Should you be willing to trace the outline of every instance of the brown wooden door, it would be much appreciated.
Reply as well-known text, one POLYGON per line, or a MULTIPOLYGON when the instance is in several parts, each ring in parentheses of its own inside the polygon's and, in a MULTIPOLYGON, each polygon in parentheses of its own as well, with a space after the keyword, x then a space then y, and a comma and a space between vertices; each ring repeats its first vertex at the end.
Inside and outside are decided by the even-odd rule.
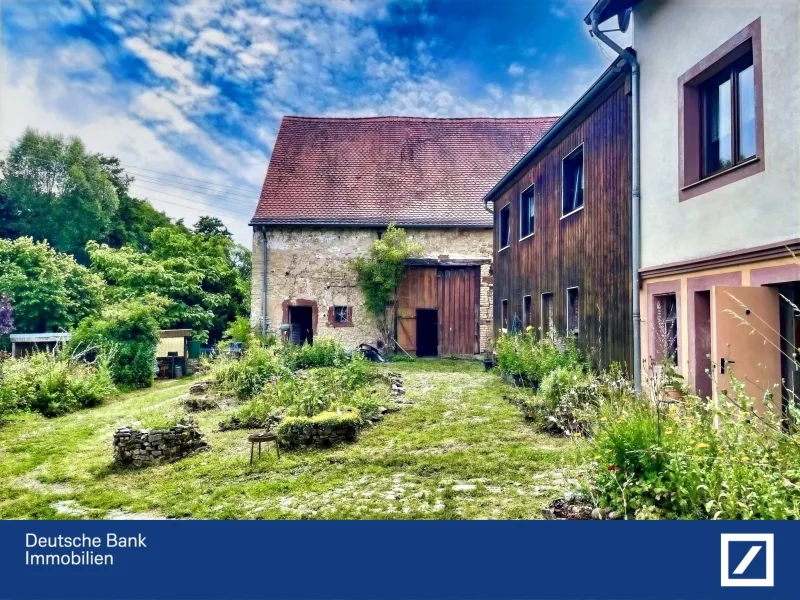
POLYGON ((418 308, 437 309, 437 267, 408 267, 398 290, 397 301, 397 315, 398 343, 407 353, 416 354, 416 335, 417 327, 416 312, 418 308))
POLYGON ((739 381, 744 382, 747 394, 755 399, 756 409, 761 413, 764 409, 763 399, 766 391, 772 393, 776 407, 780 411, 781 391, 781 370, 779 296, 776 289, 765 287, 716 286, 711 289, 711 353, 714 385, 713 398, 718 401, 720 395, 729 392, 731 385, 731 373, 739 381))
POLYGON ((479 340, 478 335, 479 328, 478 317, 479 289, 478 284, 479 270, 473 267, 445 268, 439 270, 437 275, 438 285, 437 284, 439 331, 439 354, 467 356, 477 353, 479 340))

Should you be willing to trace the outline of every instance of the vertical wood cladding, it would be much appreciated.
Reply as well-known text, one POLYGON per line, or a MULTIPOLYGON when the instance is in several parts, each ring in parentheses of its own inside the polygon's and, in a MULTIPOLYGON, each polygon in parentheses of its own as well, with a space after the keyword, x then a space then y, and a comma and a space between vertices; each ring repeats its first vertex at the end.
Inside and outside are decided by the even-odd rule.
POLYGON ((502 300, 508 299, 510 322, 515 315, 523 322, 523 296, 532 295, 532 323, 538 328, 541 322, 542 294, 553 293, 555 328, 561 335, 566 334, 567 288, 579 287, 580 328, 579 345, 590 353, 596 366, 606 366, 613 361, 621 362, 630 372, 632 366, 630 197, 631 193, 631 103, 625 79, 621 76, 592 105, 574 120, 574 124, 531 163, 523 173, 495 199, 494 292, 494 328, 500 329, 500 309, 502 300), (562 160, 581 144, 584 156, 584 209, 562 218, 562 160), (520 240, 520 194, 532 183, 535 187, 535 227, 533 235, 520 240), (498 234, 500 209, 510 203, 510 247, 499 251, 498 234))

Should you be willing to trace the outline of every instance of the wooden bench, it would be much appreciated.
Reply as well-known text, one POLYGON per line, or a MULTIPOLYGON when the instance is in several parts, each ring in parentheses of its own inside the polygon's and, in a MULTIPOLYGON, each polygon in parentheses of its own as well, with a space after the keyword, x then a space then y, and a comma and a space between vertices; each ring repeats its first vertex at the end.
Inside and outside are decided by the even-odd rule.
POLYGON ((279 440, 277 435, 269 432, 264 432, 262 433, 252 434, 248 436, 248 440, 251 444, 251 449, 250 464, 253 465, 254 455, 254 448, 257 443, 258 445, 258 457, 261 459, 262 443, 274 441, 278 459, 280 458, 279 440))

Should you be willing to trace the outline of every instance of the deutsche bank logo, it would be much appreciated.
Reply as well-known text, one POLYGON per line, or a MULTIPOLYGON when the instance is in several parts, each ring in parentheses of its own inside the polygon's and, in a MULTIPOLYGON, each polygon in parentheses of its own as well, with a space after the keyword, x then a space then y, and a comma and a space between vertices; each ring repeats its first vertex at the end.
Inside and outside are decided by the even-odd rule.
POLYGON ((721 587, 774 587, 774 534, 721 534, 721 587))

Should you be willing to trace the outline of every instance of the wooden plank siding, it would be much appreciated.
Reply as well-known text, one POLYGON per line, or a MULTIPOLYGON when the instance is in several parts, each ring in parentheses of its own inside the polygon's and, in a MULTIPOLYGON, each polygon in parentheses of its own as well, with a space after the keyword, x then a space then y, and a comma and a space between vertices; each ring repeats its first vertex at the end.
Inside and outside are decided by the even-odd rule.
POLYGON ((596 366, 606 366, 613 361, 620 362, 631 372, 632 344, 630 273, 631 258, 630 213, 631 191, 631 104, 626 75, 621 75, 586 109, 573 119, 573 124, 537 156, 525 170, 494 198, 495 230, 494 259, 494 329, 500 330, 501 300, 508 300, 509 324, 515 315, 523 320, 523 296, 532 295, 531 316, 534 328, 541 325, 541 297, 543 293, 553 292, 555 328, 561 335, 566 334, 567 288, 579 287, 580 332, 578 336, 579 345, 589 352, 596 366), (584 166, 584 208, 562 219, 562 159, 583 144, 584 166), (520 241, 519 196, 532 183, 535 187, 535 222, 533 235, 520 241), (499 211, 510 203, 510 246, 499 252, 499 211))

